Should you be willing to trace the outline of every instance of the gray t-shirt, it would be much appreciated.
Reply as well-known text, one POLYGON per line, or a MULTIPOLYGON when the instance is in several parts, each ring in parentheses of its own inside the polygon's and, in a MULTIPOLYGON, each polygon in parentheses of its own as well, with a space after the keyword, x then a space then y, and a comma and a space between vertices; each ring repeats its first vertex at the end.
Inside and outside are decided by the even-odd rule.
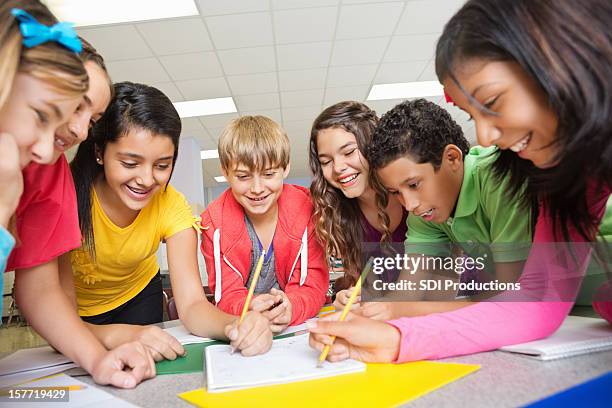
MULTIPOLYGON (((273 245, 270 245, 269 252, 266 253, 258 281, 253 294, 269 293, 272 288, 280 289, 277 280, 275 270, 275 257, 273 247, 273 245)), ((263 250, 257 235, 255 229, 250 220, 245 214, 244 218, 248 234, 252 243, 252 250, 249 275, 247 283, 247 288, 250 287, 259 258, 263 250)))

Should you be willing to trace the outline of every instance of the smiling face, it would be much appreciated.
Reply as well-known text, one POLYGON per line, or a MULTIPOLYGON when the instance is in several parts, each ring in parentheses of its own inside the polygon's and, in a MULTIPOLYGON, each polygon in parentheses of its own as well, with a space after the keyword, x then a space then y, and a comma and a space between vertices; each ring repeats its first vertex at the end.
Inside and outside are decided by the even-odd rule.
POLYGON ((552 144, 555 140, 558 123, 557 116, 548 103, 546 95, 532 78, 516 62, 471 60, 463 64, 456 74, 457 80, 463 87, 481 106, 474 105, 451 78, 446 78, 443 82, 446 91, 458 107, 470 114, 474 121, 479 144, 485 146, 496 145, 502 149, 510 149, 524 159, 532 161, 536 167, 545 168, 555 165, 556 146, 552 144))
POLYGON ((89 88, 87 92, 83 97, 75 112, 71 115, 69 121, 56 132, 54 146, 55 150, 54 155, 54 161, 65 151, 87 139, 89 129, 103 114, 111 100, 111 94, 109 84, 108 76, 101 67, 92 61, 88 61, 84 65, 89 78, 89 88))
POLYGON ((131 128, 125 135, 118 138, 116 142, 107 144, 103 155, 97 154, 98 163, 104 165, 104 188, 112 193, 111 199, 122 203, 126 210, 139 211, 145 207, 156 193, 168 183, 172 170, 175 147, 170 137, 153 133, 151 131, 139 128, 131 128))
POLYGON ((279 166, 273 166, 265 168, 262 171, 249 169, 245 164, 237 164, 233 170, 223 172, 230 186, 231 191, 235 199, 242 207, 251 220, 267 216, 277 208, 277 203, 283 188, 283 182, 290 170, 290 165, 285 169, 279 166))
POLYGON ((403 156, 378 169, 377 173, 382 183, 391 195, 395 195, 399 200, 406 210, 417 216, 421 216, 426 221, 441 223, 445 222, 453 213, 461 188, 463 177, 463 162, 461 150, 453 145, 447 145, 444 151, 440 168, 436 171, 431 163, 418 163, 409 156, 403 156))
POLYGON ((10 133, 15 137, 20 153, 20 164, 23 168, 32 161, 41 164, 49 164, 53 162, 54 136, 57 130, 65 123, 75 110, 78 105, 80 98, 68 98, 58 93, 41 81, 30 75, 23 73, 17 73, 7 102, 0 112, 0 132, 10 133))
POLYGON ((368 163, 359 150, 355 136, 342 128, 337 127, 320 130, 317 135, 317 145, 318 159, 321 166, 324 178, 329 184, 338 189, 348 198, 356 198, 361 196, 368 188, 368 163))

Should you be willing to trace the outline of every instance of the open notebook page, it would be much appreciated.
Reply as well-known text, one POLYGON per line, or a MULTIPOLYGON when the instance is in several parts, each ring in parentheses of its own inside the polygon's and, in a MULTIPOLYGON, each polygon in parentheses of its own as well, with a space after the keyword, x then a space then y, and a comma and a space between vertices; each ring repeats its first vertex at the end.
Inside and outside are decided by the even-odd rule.
POLYGON ((326 361, 322 367, 317 367, 319 352, 309 347, 307 334, 282 339, 274 340, 271 350, 265 354, 246 358, 237 352, 230 355, 230 347, 226 345, 215 345, 207 347, 205 351, 205 367, 208 393, 222 392, 246 388, 268 385, 315 379, 365 371, 367 365, 354 360, 347 360, 333 364, 326 361))

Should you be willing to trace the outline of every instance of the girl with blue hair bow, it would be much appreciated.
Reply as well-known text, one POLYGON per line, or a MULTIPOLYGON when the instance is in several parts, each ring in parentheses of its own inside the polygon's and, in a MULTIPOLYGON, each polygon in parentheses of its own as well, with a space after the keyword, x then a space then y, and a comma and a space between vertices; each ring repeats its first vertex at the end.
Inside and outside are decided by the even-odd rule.
MULTIPOLYGON (((14 231, 14 213, 23 189, 21 170, 31 162, 49 165, 53 160, 55 132, 70 119, 88 88, 88 76, 77 53, 81 50, 81 44, 70 24, 59 23, 46 7, 36 0, 3 0, 0 6, 0 102, 0 212, 0 272, 4 272, 8 255, 15 244, 15 239, 7 230, 14 231)), ((15 294, 21 311, 30 323, 51 345, 88 371, 96 382, 130 389, 144 379, 154 376, 155 368, 150 353, 139 343, 129 343, 109 351, 91 334, 75 312, 71 303, 62 290, 57 273, 31 273, 33 270, 23 269, 15 276, 15 294), (121 368, 130 368, 129 373, 121 368)))

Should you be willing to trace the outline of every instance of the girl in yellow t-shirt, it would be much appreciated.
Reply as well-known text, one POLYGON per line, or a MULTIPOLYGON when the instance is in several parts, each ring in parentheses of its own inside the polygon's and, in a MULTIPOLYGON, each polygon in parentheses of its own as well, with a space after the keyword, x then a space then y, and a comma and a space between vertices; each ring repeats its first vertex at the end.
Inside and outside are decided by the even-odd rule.
POLYGON ((184 196, 172 187, 169 182, 177 156, 181 124, 180 119, 170 100, 157 89, 146 85, 124 82, 115 85, 115 96, 105 114, 94 127, 88 140, 82 143, 71 166, 77 192, 80 225, 84 239, 82 247, 72 252, 70 262, 61 262, 67 288, 74 279, 78 311, 94 333, 108 346, 136 339, 149 346, 156 359, 173 358, 185 352, 177 341, 156 327, 138 327, 162 321, 162 288, 156 254, 160 242, 166 242, 171 282, 179 316, 186 328, 196 335, 230 340, 232 345, 246 355, 262 353, 270 349, 272 336, 267 319, 257 312, 250 312, 238 327, 235 316, 224 313, 207 301, 201 283, 197 260, 197 235, 193 227, 194 218, 184 196))

